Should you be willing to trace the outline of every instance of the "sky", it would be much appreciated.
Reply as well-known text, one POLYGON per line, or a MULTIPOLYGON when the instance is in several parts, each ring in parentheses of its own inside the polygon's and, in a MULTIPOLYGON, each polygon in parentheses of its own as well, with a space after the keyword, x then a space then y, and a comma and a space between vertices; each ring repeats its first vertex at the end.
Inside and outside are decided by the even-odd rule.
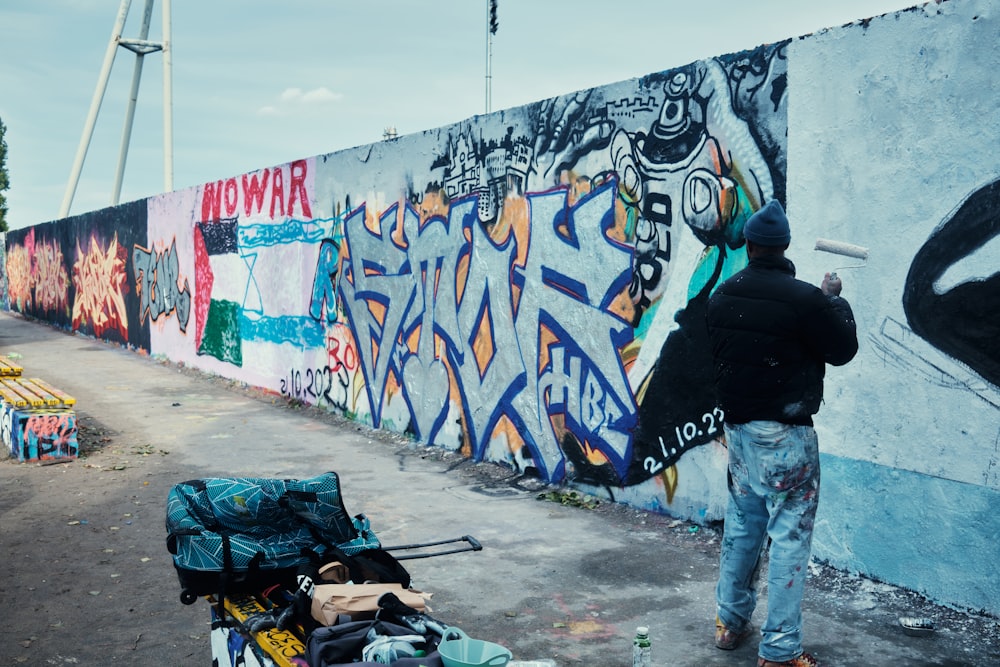
MULTIPOLYGON (((498 28, 488 54, 487 0, 171 0, 173 189, 177 190, 299 159, 380 141, 389 126, 402 135, 449 125, 488 111, 496 111, 688 64, 693 61, 755 47, 921 4, 918 0, 646 0, 498 0, 498 28), (487 61, 492 75, 487 88, 487 61)), ((0 0, 0 119, 7 126, 8 226, 14 229, 58 219, 120 7, 120 0, 0 0)), ((136 56, 118 47, 70 211, 71 215, 111 206, 136 56)), ((164 57, 156 51, 145 56, 119 203, 164 192, 164 57)), ((146 0, 132 0, 122 37, 139 38, 146 0)), ((163 41, 163 0, 154 0, 148 40, 163 41)))

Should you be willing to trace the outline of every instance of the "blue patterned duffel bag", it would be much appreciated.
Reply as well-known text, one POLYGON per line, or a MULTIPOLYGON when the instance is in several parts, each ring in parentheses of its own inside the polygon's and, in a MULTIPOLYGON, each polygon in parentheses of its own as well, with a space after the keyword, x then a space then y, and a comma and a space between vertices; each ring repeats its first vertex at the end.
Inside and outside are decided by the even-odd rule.
POLYGON ((344 505, 337 473, 328 472, 316 477, 302 480, 259 478, 205 478, 176 484, 168 494, 166 523, 167 544, 180 580, 182 603, 191 604, 200 596, 258 592, 270 586, 278 585, 295 588, 296 573, 303 567, 345 555, 349 556, 371 549, 380 549, 381 545, 364 514, 349 515, 344 505))

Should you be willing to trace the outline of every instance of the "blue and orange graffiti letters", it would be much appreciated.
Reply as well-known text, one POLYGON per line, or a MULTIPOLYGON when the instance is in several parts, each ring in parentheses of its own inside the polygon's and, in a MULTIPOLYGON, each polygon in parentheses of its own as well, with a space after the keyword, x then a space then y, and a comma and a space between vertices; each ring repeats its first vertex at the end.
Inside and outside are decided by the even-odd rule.
MULTIPOLYGON (((513 234, 497 243, 478 222, 475 197, 453 202, 447 218, 431 218, 422 225, 414 208, 395 204, 380 216, 378 232, 365 227, 365 206, 350 213, 344 221, 345 258, 339 282, 341 302, 356 337, 360 367, 365 377, 374 425, 378 426, 390 372, 400 378, 418 436, 432 442, 449 413, 449 370, 453 373, 474 457, 481 458, 499 421, 504 417, 515 426, 533 452, 534 463, 550 480, 565 477, 565 461, 550 419, 559 414, 576 437, 597 448, 623 473, 627 463, 636 408, 618 350, 631 339, 631 326, 608 309, 611 302, 631 281, 632 250, 606 236, 612 224, 617 185, 613 180, 570 207, 565 187, 528 196, 531 236, 522 266, 517 266, 518 248, 513 234), (500 353, 493 341, 517 341, 500 353), (470 409, 475 405, 494 405, 490 412, 470 409), (416 339, 415 353, 405 344, 416 339)), ((317 268, 311 315, 320 318, 324 301, 330 309, 326 283, 336 272, 333 244, 323 244, 317 268)))

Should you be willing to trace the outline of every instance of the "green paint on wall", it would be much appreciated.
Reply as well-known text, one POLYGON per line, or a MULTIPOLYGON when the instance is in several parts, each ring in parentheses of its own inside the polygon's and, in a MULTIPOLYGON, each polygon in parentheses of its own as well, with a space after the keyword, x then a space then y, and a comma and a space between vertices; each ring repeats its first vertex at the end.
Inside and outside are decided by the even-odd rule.
POLYGON ((242 363, 242 343, 240 331, 241 306, 235 302, 213 299, 210 303, 208 314, 200 348, 199 354, 209 355, 241 367, 242 363))

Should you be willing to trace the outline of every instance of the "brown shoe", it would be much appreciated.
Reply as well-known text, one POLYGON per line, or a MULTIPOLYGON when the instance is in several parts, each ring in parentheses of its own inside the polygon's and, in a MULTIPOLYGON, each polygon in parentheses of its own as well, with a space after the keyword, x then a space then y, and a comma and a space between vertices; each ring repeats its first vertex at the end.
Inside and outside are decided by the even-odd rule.
POLYGON ((797 657, 788 661, 771 661, 761 657, 758 658, 757 667, 818 667, 819 663, 811 654, 804 653, 797 657))
POLYGON ((727 628, 717 617, 716 619, 715 642, 716 647, 723 650, 734 650, 747 638, 753 633, 753 628, 748 622, 741 631, 736 632, 727 628))

